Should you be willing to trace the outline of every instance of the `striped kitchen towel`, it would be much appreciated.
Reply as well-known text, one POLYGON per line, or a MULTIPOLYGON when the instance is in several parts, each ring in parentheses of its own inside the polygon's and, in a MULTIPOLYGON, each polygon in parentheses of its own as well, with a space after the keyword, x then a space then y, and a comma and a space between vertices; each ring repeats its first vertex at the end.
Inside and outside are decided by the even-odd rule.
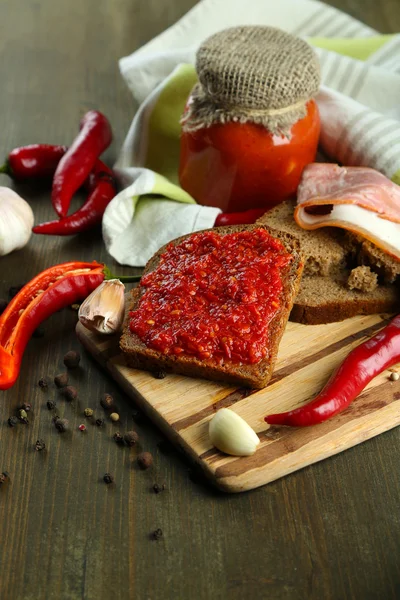
POLYGON ((330 160, 349 165, 362 165, 376 168, 400 185, 400 35, 384 36, 342 12, 314 0, 280 0, 277 4, 263 0, 203 0, 176 24, 130 56, 120 59, 120 70, 139 107, 126 138, 115 167, 123 189, 109 205, 103 219, 103 235, 108 252, 121 264, 141 267, 164 244, 178 236, 212 226, 220 209, 200 206, 179 187, 177 174, 179 154, 180 117, 187 97, 196 80, 193 64, 197 47, 209 35, 227 27, 246 24, 261 24, 275 26, 307 39, 316 48, 321 64, 323 86, 317 98, 322 120, 321 149, 330 160))

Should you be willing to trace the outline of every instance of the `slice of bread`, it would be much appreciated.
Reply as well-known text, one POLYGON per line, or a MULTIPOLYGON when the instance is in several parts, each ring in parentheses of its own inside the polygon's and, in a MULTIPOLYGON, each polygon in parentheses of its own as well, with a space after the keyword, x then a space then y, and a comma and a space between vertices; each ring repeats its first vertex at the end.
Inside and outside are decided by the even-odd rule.
POLYGON ((372 291, 348 290, 347 283, 349 272, 343 272, 343 278, 335 280, 327 277, 303 277, 300 289, 290 316, 290 320, 305 324, 321 324, 339 321, 358 315, 392 312, 399 310, 400 306, 400 294, 395 285, 382 285, 377 287, 372 291))
POLYGON ((357 234, 347 231, 345 234, 344 243, 348 251, 352 261, 357 264, 368 266, 379 276, 379 281, 386 284, 393 283, 397 280, 400 280, 400 260, 386 253, 377 246, 368 240, 357 234))
POLYGON ((306 324, 320 324, 340 321, 356 315, 395 311, 400 309, 400 289, 394 285, 376 285, 374 270, 386 284, 392 283, 400 272, 400 263, 366 240, 351 233, 331 228, 323 228, 309 231, 299 227, 293 218, 295 200, 284 202, 263 215, 257 222, 297 236, 300 241, 305 263, 304 272, 299 292, 290 316, 290 320, 306 324), (363 289, 350 289, 354 285, 363 289), (368 266, 372 269, 371 274, 366 270, 368 266), (356 267, 351 272, 350 267, 356 267))
MULTIPOLYGON (((128 365, 138 369, 153 371, 162 371, 178 373, 190 376, 226 382, 233 384, 257 388, 265 387, 272 375, 280 341, 283 333, 299 287, 303 267, 303 263, 298 240, 287 232, 277 232, 260 224, 229 227, 221 227, 211 230, 219 235, 262 228, 267 230, 272 236, 280 239, 288 252, 293 256, 293 260, 281 273, 283 284, 280 309, 271 322, 269 328, 268 355, 257 364, 239 364, 227 362, 221 365, 211 358, 201 360, 191 355, 166 355, 145 345, 141 339, 129 330, 129 317, 125 325, 120 344, 128 365)), ((150 260, 145 267, 144 275, 156 269, 159 263, 160 257, 165 251, 167 246, 163 246, 150 260)), ((131 292, 130 310, 137 308, 144 289, 139 286, 131 292)), ((184 236, 171 242, 178 245, 183 239, 191 236, 184 236)))
POLYGON ((358 255, 359 262, 364 265, 368 265, 376 271, 385 283, 393 283, 400 275, 400 261, 386 253, 371 242, 367 240, 364 240, 361 245, 358 255))
POLYGON ((347 248, 343 244, 344 233, 336 228, 324 228, 313 230, 305 230, 298 226, 293 217, 296 200, 288 200, 275 207, 263 215, 257 222, 259 224, 264 224, 277 230, 295 235, 300 240, 301 248, 305 260, 304 275, 309 276, 313 275, 320 276, 334 276, 346 266, 346 256, 348 252, 347 248))

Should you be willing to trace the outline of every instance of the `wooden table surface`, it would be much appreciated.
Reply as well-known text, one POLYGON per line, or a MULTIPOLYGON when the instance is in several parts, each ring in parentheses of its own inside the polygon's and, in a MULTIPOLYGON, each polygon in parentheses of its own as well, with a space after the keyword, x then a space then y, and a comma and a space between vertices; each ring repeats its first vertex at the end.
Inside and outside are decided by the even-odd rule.
MULTIPOLYGON (((82 365, 70 378, 79 390, 79 400, 72 406, 59 399, 52 384, 46 393, 36 385, 41 376, 51 377, 63 370, 64 352, 80 348, 73 331, 77 313, 67 308, 45 322, 44 337, 30 340, 19 381, 10 391, 0 393, 0 471, 7 470, 12 481, 0 490, 0 600, 157 599, 197 600, 214 599, 387 599, 400 597, 399 428, 253 492, 231 496, 215 491, 201 481, 183 456, 161 444, 162 436, 152 424, 134 413, 134 407, 88 355, 83 354, 82 365), (84 407, 92 406, 101 417, 99 398, 105 391, 115 395, 121 414, 120 430, 138 429, 142 448, 154 454, 154 468, 143 473, 135 467, 136 450, 117 447, 111 436, 115 429, 109 421, 104 428, 90 427, 85 435, 77 430, 84 407), (64 435, 56 434, 45 400, 57 399, 59 412, 68 418, 72 429, 64 435), (26 400, 34 407, 29 425, 9 428, 6 419, 26 400), (105 472, 114 473, 116 485, 108 488, 101 480, 105 472), (34 441, 43 437, 48 449, 43 453, 34 452, 34 441), (160 527, 164 535, 160 541, 150 540, 150 533, 160 527), (154 483, 166 484, 166 491, 157 495, 151 490, 154 483)), ((135 106, 119 74, 117 61, 165 29, 195 4, 195 0, 68 0, 2 0, 0 28, 0 150, 3 157, 12 147, 37 142, 67 144, 76 134, 79 118, 87 109, 97 108, 107 114, 113 124, 115 139, 105 158, 112 165, 130 123, 135 106)), ((73 259, 100 260, 116 266, 106 253, 99 230, 72 238, 34 237, 26 248, 0 259, 0 297, 6 297, 9 287, 24 282, 49 265, 73 259)), ((400 0, 331 0, 332 4, 383 32, 400 31, 400 0)), ((52 217, 48 190, 19 185, 16 189, 31 202, 37 223, 52 217)), ((1 184, 12 185, 9 179, 2 175, 1 184)))

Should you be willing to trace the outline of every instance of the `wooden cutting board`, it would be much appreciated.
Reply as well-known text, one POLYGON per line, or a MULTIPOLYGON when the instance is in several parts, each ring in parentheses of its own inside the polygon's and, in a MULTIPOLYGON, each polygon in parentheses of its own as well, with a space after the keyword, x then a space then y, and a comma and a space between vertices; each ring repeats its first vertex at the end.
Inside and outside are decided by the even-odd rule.
POLYGON ((376 377, 347 410, 325 423, 307 428, 270 428, 263 420, 264 415, 288 410, 298 406, 312 398, 320 390, 335 368, 355 346, 380 329, 390 319, 385 314, 348 319, 340 323, 312 326, 289 323, 282 340, 273 377, 268 387, 262 390, 250 390, 177 375, 169 375, 161 381, 149 373, 128 368, 119 349, 117 336, 106 337, 91 333, 78 322, 77 335, 82 344, 110 374, 123 389, 169 438, 199 464, 219 489, 231 492, 250 490, 335 454, 388 430, 400 424, 400 382, 391 382, 387 371, 376 377), (230 407, 246 420, 259 435, 261 443, 256 453, 250 457, 232 457, 222 454, 211 445, 208 434, 208 422, 215 412, 222 407, 230 407))

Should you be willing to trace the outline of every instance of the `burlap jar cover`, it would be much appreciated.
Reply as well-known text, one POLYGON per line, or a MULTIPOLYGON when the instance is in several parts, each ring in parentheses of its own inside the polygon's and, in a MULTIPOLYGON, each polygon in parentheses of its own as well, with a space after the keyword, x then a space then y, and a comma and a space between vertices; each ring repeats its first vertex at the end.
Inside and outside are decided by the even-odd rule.
POLYGON ((199 82, 192 91, 191 98, 187 111, 182 119, 183 131, 194 131, 219 123, 234 121, 242 123, 250 122, 263 125, 272 133, 288 135, 294 123, 306 115, 306 103, 317 93, 320 82, 320 71, 318 59, 311 46, 304 41, 276 28, 260 26, 241 26, 227 29, 211 36, 199 48, 196 58, 196 66, 199 82))

